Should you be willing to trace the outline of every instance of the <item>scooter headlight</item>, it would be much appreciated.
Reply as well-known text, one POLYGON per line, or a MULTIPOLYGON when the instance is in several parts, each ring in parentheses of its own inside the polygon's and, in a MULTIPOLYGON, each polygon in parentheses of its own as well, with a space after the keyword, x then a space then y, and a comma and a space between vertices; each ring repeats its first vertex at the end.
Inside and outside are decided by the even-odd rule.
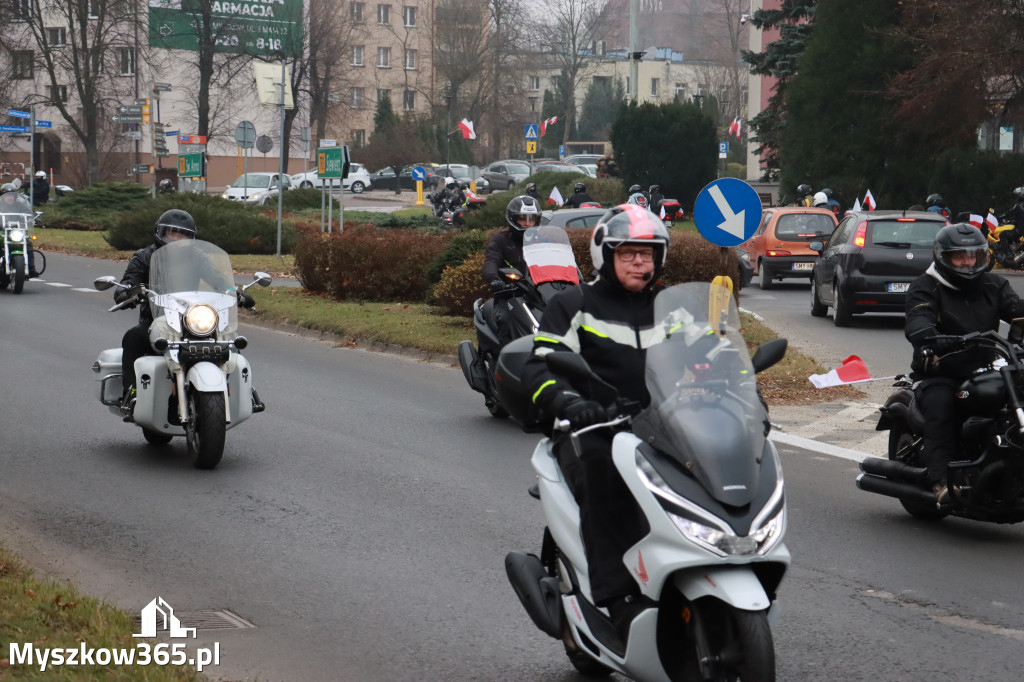
POLYGON ((185 328, 191 334, 200 337, 204 337, 212 335, 217 328, 219 319, 216 310, 212 307, 206 304, 198 304, 190 307, 185 314, 183 320, 185 328))
POLYGON ((17 228, 9 230, 8 235, 8 240, 14 242, 20 242, 24 241, 25 235, 24 230, 17 228))
POLYGON ((741 537, 718 528, 711 527, 690 519, 684 518, 670 512, 668 514, 675 525, 688 539, 720 555, 742 556, 756 554, 762 555, 768 552, 782 536, 786 508, 782 505, 777 513, 761 526, 746 536, 741 537))

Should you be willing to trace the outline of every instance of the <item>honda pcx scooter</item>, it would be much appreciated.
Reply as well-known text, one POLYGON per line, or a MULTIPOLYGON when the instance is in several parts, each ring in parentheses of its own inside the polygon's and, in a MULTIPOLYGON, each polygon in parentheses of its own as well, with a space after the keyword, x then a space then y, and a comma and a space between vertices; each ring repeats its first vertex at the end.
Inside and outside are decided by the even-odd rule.
MULTIPOLYGON (((145 355, 134 362, 137 380, 135 405, 129 420, 141 427, 146 440, 153 445, 165 445, 175 436, 185 436, 189 455, 197 468, 212 469, 222 460, 226 432, 265 408, 253 386, 252 370, 240 351, 248 346, 246 338, 238 335, 237 296, 229 255, 214 244, 192 239, 170 242, 152 254, 148 287, 141 287, 139 293, 110 308, 110 312, 134 306, 139 296, 147 298, 154 318, 149 330, 150 346, 158 355, 145 355)), ((99 400, 122 419, 122 348, 102 350, 92 369, 100 374, 99 400)), ((98 278, 93 285, 100 291, 123 286, 112 276, 98 278)), ((254 285, 269 286, 271 277, 259 271, 246 289, 254 285)))
POLYGON ((526 229, 524 233, 523 252, 529 277, 511 268, 499 269, 500 274, 509 285, 507 289, 495 293, 492 306, 486 306, 481 298, 474 303, 474 324, 477 334, 477 348, 468 339, 460 342, 458 350, 459 361, 469 387, 485 395, 485 405, 493 417, 504 418, 511 416, 526 431, 539 431, 543 428, 522 410, 509 411, 502 403, 496 389, 497 358, 503 347, 509 351, 506 359, 510 372, 517 375, 533 348, 533 337, 548 301, 559 292, 580 283, 579 273, 568 237, 564 229, 556 226, 540 226, 526 229), (501 306, 505 322, 509 327, 510 343, 503 344, 493 310, 501 306))
POLYGON ((915 400, 920 387, 904 376, 897 377, 895 389, 882 408, 877 430, 889 430, 888 459, 866 457, 860 464, 862 472, 855 481, 859 489, 897 498, 908 513, 918 519, 937 520, 950 516, 1000 523, 1024 522, 1024 412, 1020 389, 1024 375, 1021 342, 1024 338, 1024 320, 1014 320, 1007 338, 993 331, 969 334, 962 337, 938 337, 956 340, 963 348, 982 348, 993 351, 998 359, 989 367, 981 368, 962 384, 956 395, 957 413, 967 416, 961 428, 959 442, 960 460, 949 463, 947 479, 950 502, 939 506, 927 480, 927 469, 921 454, 925 420, 915 400))
MULTIPOLYGON (((553 638, 560 639, 573 666, 585 676, 602 676, 615 672, 643 681, 737 680, 774 680, 774 646, 770 628, 777 590, 791 559, 784 543, 786 509, 781 464, 774 446, 767 438, 767 411, 758 396, 754 374, 778 362, 785 354, 785 339, 765 343, 750 360, 730 292, 717 285, 693 282, 665 289, 656 298, 655 328, 662 340, 646 350, 646 380, 652 403, 638 412, 617 399, 617 391, 592 373, 581 355, 556 351, 545 356, 551 370, 568 379, 581 394, 605 404, 614 403, 612 420, 570 433, 569 439, 594 429, 616 428, 612 449, 614 464, 642 511, 650 531, 621 558, 650 606, 633 617, 624 640, 605 612, 592 603, 586 556, 580 535, 579 508, 556 461, 551 438, 541 439, 532 457, 546 521, 540 556, 515 550, 505 557, 507 576, 535 625, 553 638), (718 342, 710 352, 691 350, 691 343, 715 333, 718 342)), ((521 400, 530 400, 528 391, 520 387, 521 400)))

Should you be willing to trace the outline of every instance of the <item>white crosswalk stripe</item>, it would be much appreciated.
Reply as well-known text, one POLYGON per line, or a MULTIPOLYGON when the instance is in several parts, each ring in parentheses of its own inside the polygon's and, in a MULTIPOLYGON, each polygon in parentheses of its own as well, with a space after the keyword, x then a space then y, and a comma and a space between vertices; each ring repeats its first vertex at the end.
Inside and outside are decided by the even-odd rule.
POLYGON ((72 287, 72 285, 63 283, 53 282, 46 282, 47 285, 57 287, 68 287, 68 288, 72 287))

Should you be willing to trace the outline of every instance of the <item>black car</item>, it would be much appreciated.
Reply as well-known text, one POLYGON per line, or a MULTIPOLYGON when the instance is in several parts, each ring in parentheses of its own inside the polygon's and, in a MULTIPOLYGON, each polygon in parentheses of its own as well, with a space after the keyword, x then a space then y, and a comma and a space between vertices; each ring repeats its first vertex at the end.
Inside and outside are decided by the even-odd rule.
POLYGON ((813 265, 811 281, 811 315, 824 318, 829 307, 834 308, 834 324, 839 327, 850 326, 852 315, 870 312, 905 312, 906 293, 912 281, 927 270, 932 261, 932 246, 937 232, 948 223, 941 215, 922 211, 862 211, 848 214, 840 223, 826 243, 819 241, 811 242, 810 249, 820 254, 813 265))
MULTIPOLYGON (((371 175, 371 189, 375 190, 384 189, 394 190, 398 183, 402 189, 415 190, 416 182, 412 177, 412 167, 404 169, 397 177, 389 166, 376 172, 371 175)), ((426 171, 426 178, 423 182, 424 190, 435 189, 444 185, 444 177, 436 174, 436 169, 424 167, 426 171)))

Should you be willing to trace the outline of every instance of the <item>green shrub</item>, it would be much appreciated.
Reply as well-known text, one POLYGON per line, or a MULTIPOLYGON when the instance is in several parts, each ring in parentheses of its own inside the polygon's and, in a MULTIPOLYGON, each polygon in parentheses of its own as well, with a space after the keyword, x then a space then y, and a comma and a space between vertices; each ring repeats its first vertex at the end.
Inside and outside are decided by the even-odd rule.
MULTIPOLYGON (((320 209, 325 198, 319 188, 307 188, 305 189, 295 189, 284 192, 282 196, 282 211, 294 212, 306 209, 320 209)), ((269 198, 265 207, 273 208, 276 213, 277 201, 277 197, 269 198)), ((337 207, 336 205, 333 212, 337 213, 337 207)), ((337 202, 336 195, 338 194, 335 191, 335 203, 337 202)), ((323 207, 327 208, 325 202, 323 207)))
MULTIPOLYGON (((232 254, 274 254, 277 248, 277 220, 261 214, 259 209, 208 195, 183 193, 172 195, 160 195, 155 199, 145 199, 130 211, 122 213, 104 238, 116 249, 133 250, 152 243, 155 223, 164 211, 175 208, 189 212, 196 221, 200 238, 215 244, 232 254)), ((295 228, 290 225, 282 225, 281 253, 291 253, 297 238, 295 228)))
POLYGON ((430 265, 427 270, 428 280, 435 284, 440 281, 442 273, 446 268, 462 264, 470 254, 484 253, 490 237, 490 232, 483 230, 470 230, 455 235, 449 240, 445 249, 430 265))
POLYGON ((113 182, 98 184, 67 194, 54 203, 50 203, 43 207, 43 224, 52 228, 100 231, 111 228, 123 212, 131 210, 151 198, 151 189, 132 182, 113 182))
POLYGON ((453 315, 472 316, 474 302, 480 298, 488 298, 490 294, 489 287, 482 282, 480 274, 484 260, 484 256, 481 252, 471 255, 462 263, 453 267, 447 267, 441 275, 439 283, 434 287, 433 293, 437 303, 453 315))
POLYGON ((299 237, 294 250, 294 271, 297 279, 306 290, 317 293, 326 292, 328 288, 329 270, 329 260, 331 241, 329 234, 319 232, 319 226, 307 228, 303 227, 298 229, 299 237))

